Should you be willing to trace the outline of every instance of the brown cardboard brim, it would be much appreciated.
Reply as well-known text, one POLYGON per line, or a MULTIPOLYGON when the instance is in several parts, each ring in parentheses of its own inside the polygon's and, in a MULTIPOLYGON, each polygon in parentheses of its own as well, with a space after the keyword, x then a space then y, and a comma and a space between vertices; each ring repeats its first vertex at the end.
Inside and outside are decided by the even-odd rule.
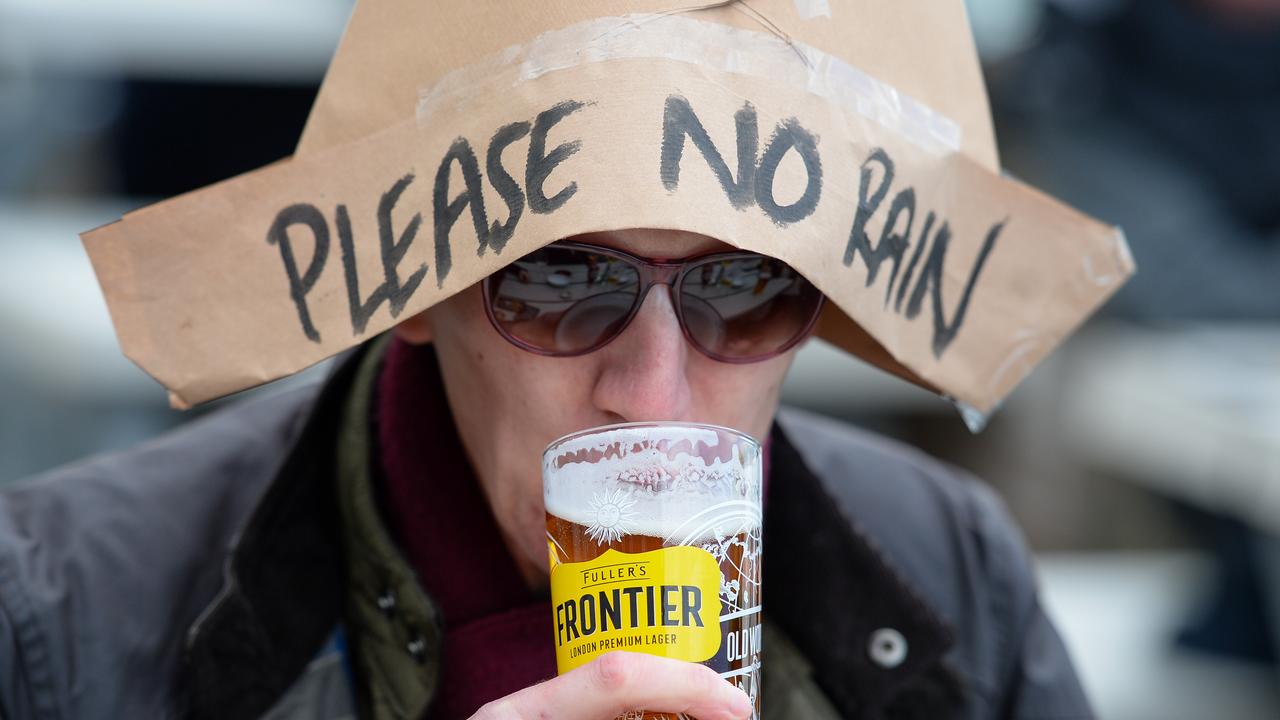
POLYGON ((513 260, 555 239, 589 232, 641 227, 693 231, 784 260, 821 288, 838 314, 824 319, 822 336, 878 366, 987 412, 1134 271, 1122 234, 987 168, 904 116, 889 116, 827 91, 786 81, 815 63, 814 56, 775 54, 776 69, 757 63, 749 68, 639 53, 530 71, 528 63, 495 64, 469 82, 426 93, 416 116, 367 137, 282 162, 136 212, 83 236, 126 354, 189 405, 287 375, 329 357, 460 291, 513 260))

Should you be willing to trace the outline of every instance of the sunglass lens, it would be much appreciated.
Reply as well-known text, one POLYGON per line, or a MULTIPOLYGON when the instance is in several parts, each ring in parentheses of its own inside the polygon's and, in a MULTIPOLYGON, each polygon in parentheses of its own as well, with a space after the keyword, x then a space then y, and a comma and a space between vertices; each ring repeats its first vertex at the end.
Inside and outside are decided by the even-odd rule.
POLYGON ((762 255, 710 260, 687 269, 680 283, 681 310, 691 339, 712 356, 741 361, 765 358, 788 347, 810 327, 821 301, 820 291, 783 262, 762 255))
POLYGON ((614 336, 631 312, 638 293, 639 276, 635 267, 619 258, 575 248, 547 246, 519 260, 492 276, 489 282, 489 299, 494 317, 500 329, 517 342, 547 354, 568 355, 591 351, 614 336))

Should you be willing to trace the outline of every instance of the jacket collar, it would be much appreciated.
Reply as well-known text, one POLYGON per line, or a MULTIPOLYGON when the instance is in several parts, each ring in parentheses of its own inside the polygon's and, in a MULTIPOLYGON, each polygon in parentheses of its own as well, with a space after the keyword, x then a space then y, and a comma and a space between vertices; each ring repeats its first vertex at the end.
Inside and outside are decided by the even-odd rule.
MULTIPOLYGON (((367 343, 348 355, 321 389, 301 431, 294 438, 269 487, 240 534, 227 562, 223 590, 190 629, 181 676, 188 718, 259 718, 293 684, 342 618, 348 580, 343 564, 342 519, 335 487, 335 452, 345 407, 353 391, 364 354, 379 351, 367 343)), ((898 575, 853 520, 843 515, 834 499, 776 424, 771 436, 771 476, 765 523, 765 611, 811 662, 815 680, 845 717, 874 717, 897 697, 941 696, 935 687, 941 659, 951 642, 950 628, 898 575), (887 640, 901 643, 899 648, 876 647, 887 640)))
POLYGON ((393 540, 376 498, 377 435, 374 431, 378 377, 384 362, 386 342, 381 342, 364 355, 347 402, 337 447, 336 495, 340 506, 340 531, 345 549, 344 619, 352 664, 364 681, 357 694, 361 718, 419 717, 435 692, 440 679, 443 622, 436 604, 426 595, 411 564, 393 540))

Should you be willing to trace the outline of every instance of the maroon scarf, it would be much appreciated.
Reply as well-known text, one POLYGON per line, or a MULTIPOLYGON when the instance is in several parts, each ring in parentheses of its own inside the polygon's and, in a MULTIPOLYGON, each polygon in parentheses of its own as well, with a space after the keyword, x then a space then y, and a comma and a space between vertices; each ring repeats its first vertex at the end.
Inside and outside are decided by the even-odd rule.
POLYGON ((486 703, 556 675, 550 604, 527 587, 500 535, 496 522, 464 452, 445 396, 435 355, 430 346, 415 346, 396 339, 389 344, 377 391, 377 421, 382 473, 380 495, 384 518, 427 594, 436 602, 444 618, 443 669, 439 689, 425 716, 431 720, 465 720, 486 703))

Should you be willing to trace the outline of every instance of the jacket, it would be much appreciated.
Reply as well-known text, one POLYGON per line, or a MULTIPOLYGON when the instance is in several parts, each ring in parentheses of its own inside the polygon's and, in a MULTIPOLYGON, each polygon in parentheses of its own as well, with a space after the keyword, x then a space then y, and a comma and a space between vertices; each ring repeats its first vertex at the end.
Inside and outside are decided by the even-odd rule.
MULTIPOLYGON (((0 716, 3 720, 109 718, 323 719, 355 718, 368 682, 352 663, 344 632, 344 570, 334 456, 341 419, 366 344, 352 354, 325 382, 238 402, 128 452, 96 458, 9 486, 0 495, 0 716)), ((789 718, 1072 719, 1093 717, 1061 640, 1040 607, 1028 550, 999 499, 981 482, 906 447, 818 416, 784 409, 771 436, 771 486, 765 518, 763 707, 766 720, 789 718)), ((408 638, 405 652, 439 651, 429 636, 408 638)), ((387 628, 388 646, 405 639, 403 629, 387 628)))

